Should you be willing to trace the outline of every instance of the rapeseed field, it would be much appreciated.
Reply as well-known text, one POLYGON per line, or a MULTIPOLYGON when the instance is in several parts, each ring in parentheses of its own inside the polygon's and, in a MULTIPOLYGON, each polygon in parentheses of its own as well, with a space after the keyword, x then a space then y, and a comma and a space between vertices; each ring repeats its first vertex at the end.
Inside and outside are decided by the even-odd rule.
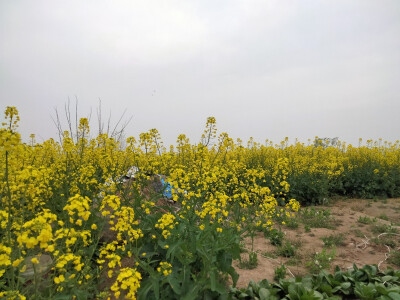
MULTIPOLYGON (((208 118, 201 141, 193 145, 184 134, 178 136, 176 146, 166 149, 157 130, 153 129, 136 137, 128 137, 124 145, 104 133, 92 138, 87 118, 80 119, 75 137, 65 130, 60 143, 52 139, 37 144, 33 135, 30 143, 22 143, 18 130, 19 118, 16 107, 7 107, 0 135, 0 298, 15 299, 214 299, 227 294, 226 282, 231 281, 235 286, 238 276, 231 262, 240 257, 240 244, 244 236, 253 237, 258 231, 268 231, 294 217, 301 205, 318 204, 333 195, 369 197, 380 195, 391 197, 400 197, 400 144, 370 140, 356 147, 339 141, 334 147, 311 142, 308 146, 302 143, 289 144, 286 139, 279 144, 235 141, 226 133, 217 134, 216 119, 208 118), (165 193, 168 188, 172 194, 165 193)), ((249 259, 255 255, 250 250, 249 259)))

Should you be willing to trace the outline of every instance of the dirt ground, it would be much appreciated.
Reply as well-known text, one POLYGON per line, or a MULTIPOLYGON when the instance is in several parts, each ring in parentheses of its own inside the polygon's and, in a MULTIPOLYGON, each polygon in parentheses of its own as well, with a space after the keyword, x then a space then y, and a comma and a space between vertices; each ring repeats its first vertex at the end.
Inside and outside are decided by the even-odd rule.
MULTIPOLYGON (((283 262, 287 268, 287 276, 307 275, 311 272, 307 267, 307 263, 313 260, 313 256, 316 252, 320 253, 324 247, 324 243, 320 238, 332 235, 344 234, 343 245, 335 245, 336 253, 335 257, 331 262, 331 272, 337 265, 343 270, 350 268, 355 264, 360 267, 366 264, 377 264, 380 269, 393 268, 399 270, 398 266, 388 264, 386 260, 391 251, 400 247, 400 199, 367 200, 359 199, 330 200, 329 205, 316 207, 316 209, 330 210, 334 229, 320 228, 306 228, 300 221, 297 229, 291 229, 286 226, 280 228, 285 234, 284 239, 297 246, 297 250, 295 256, 288 258, 280 256, 277 252, 277 247, 272 245, 269 239, 265 237, 263 233, 258 234, 254 242, 254 249, 257 253, 258 261, 257 268, 251 269, 239 268, 239 261, 234 261, 234 267, 240 276, 237 287, 245 287, 250 280, 259 281, 263 279, 273 280, 275 268, 280 267, 283 262), (378 229, 391 224, 394 229, 390 235, 385 233, 378 229), (397 234, 393 232, 397 229, 397 234)), ((246 249, 250 251, 250 239, 245 240, 246 249)), ((249 258, 245 251, 242 255, 243 259, 249 258)))

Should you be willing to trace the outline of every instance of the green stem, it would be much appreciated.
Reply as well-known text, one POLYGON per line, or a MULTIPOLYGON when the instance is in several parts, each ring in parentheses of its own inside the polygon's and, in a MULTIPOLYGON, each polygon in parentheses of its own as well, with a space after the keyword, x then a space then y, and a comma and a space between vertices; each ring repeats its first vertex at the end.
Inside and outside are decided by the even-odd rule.
POLYGON ((33 268, 34 272, 34 278, 35 294, 35 299, 37 300, 38 298, 38 283, 37 272, 36 268, 35 263, 32 263, 33 268))
MULTIPOLYGON (((12 221, 11 219, 12 199, 10 186, 9 179, 9 153, 10 152, 6 151, 6 162, 5 179, 7 188, 8 204, 8 208, 7 229, 7 240, 8 246, 12 246, 11 241, 12 243, 11 232, 12 221)), ((14 266, 13 268, 12 266, 11 273, 11 285, 13 289, 15 285, 15 283, 14 266)))

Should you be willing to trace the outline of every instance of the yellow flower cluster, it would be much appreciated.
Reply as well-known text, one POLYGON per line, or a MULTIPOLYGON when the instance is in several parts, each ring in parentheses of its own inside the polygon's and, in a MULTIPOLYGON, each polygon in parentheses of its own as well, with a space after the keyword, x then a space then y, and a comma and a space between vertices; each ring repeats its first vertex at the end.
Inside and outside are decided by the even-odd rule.
POLYGON ((157 269, 158 272, 164 274, 162 275, 167 276, 172 273, 172 265, 170 263, 166 262, 161 262, 160 261, 159 266, 157 269))
POLYGON ((286 209, 290 209, 295 212, 298 212, 300 208, 300 206, 299 202, 294 199, 290 199, 288 203, 286 205, 286 209))
POLYGON ((18 133, 12 132, 14 131, 4 129, 0 129, 0 149, 7 151, 9 151, 13 149, 20 141, 20 134, 18 133))
POLYGON ((160 218, 155 226, 157 228, 163 230, 162 233, 163 236, 166 240, 170 234, 170 230, 174 228, 174 224, 175 216, 170 213, 166 213, 160 218))
POLYGON ((0 298, 2 299, 19 300, 26 300, 27 298, 19 293, 18 291, 13 291, 9 290, 5 292, 0 292, 0 298))
POLYGON ((258 210, 256 212, 256 216, 259 218, 256 225, 260 226, 260 225, 265 228, 270 227, 273 225, 272 218, 275 214, 276 212, 276 207, 278 206, 277 201, 274 197, 270 196, 266 196, 263 201, 259 204, 258 210))
POLYGON ((5 211, 4 210, 0 210, 0 229, 5 230, 7 226, 8 222, 8 218, 9 214, 5 211))
POLYGON ((99 260, 98 258, 97 263, 101 265, 105 263, 107 263, 108 268, 113 269, 117 267, 117 266, 121 267, 121 258, 117 253, 116 255, 116 251, 118 248, 118 244, 115 240, 114 242, 109 243, 102 247, 100 251, 99 260))
POLYGON ((226 210, 225 211, 228 201, 230 201, 229 197, 225 194, 217 193, 215 196, 211 195, 208 201, 204 203, 203 203, 201 211, 196 211, 196 212, 200 217, 204 219, 207 215, 211 217, 211 222, 213 222, 213 220, 217 220, 218 223, 221 223, 222 219, 218 218, 221 216, 226 217, 224 218, 228 217, 229 212, 226 210))
POLYGON ((119 197, 115 195, 106 195, 102 200, 100 211, 102 211, 102 215, 105 216, 109 215, 113 212, 112 211, 118 210, 121 204, 121 201, 119 197))
POLYGON ((57 220, 57 216, 46 209, 45 209, 34 218, 24 223, 22 227, 22 232, 17 236, 17 241, 20 247, 26 247, 27 249, 31 249, 38 245, 42 249, 52 252, 53 248, 52 244, 53 240, 53 229, 51 225, 53 222, 57 220))
POLYGON ((56 267, 60 272, 66 272, 66 265, 71 262, 72 262, 74 266, 73 268, 78 272, 82 270, 82 268, 84 265, 85 264, 81 263, 81 257, 79 256, 77 256, 72 253, 67 253, 69 254, 65 254, 61 255, 57 258, 56 267))
POLYGON ((136 292, 140 285, 140 280, 142 279, 141 274, 134 269, 130 268, 122 268, 115 282, 111 287, 111 291, 114 291, 114 295, 118 300, 121 295, 121 290, 124 296, 124 299, 128 299, 132 300, 136 299, 136 292))
POLYGON ((134 210, 130 207, 123 206, 111 216, 111 221, 108 222, 114 226, 109 229, 113 230, 118 232, 117 237, 117 241, 122 241, 123 237, 127 240, 131 242, 138 239, 143 236, 141 229, 134 229, 132 225, 138 225, 138 221, 133 218, 135 217, 134 210))
POLYGON ((11 265, 11 260, 10 256, 11 252, 12 249, 2 244, 0 244, 0 278, 2 277, 5 272, 6 267, 11 265))
MULTIPOLYGON (((55 284, 60 285, 66 283, 77 278, 83 277, 82 274, 82 270, 85 265, 82 261, 82 257, 72 253, 62 254, 62 255, 58 256, 55 266, 58 276, 55 276, 53 280, 55 284)), ((64 287, 60 286, 57 288, 60 292, 64 287)), ((80 280, 76 283, 80 285, 83 282, 80 280)))
MULTIPOLYGON (((65 246, 69 249, 73 246, 79 246, 80 241, 81 242, 83 246, 87 246, 92 242, 91 238, 92 232, 89 230, 75 230, 74 228, 70 228, 66 227, 68 228, 61 228, 56 231, 54 241, 61 240, 65 241, 65 246)), ((63 224, 62 220, 61 222, 60 220, 59 224, 63 224)))
POLYGON ((70 217, 69 220, 71 224, 76 224, 74 225, 82 226, 82 220, 87 221, 91 213, 89 210, 91 200, 87 197, 83 197, 78 194, 75 195, 68 200, 68 203, 64 208, 68 213, 70 217))

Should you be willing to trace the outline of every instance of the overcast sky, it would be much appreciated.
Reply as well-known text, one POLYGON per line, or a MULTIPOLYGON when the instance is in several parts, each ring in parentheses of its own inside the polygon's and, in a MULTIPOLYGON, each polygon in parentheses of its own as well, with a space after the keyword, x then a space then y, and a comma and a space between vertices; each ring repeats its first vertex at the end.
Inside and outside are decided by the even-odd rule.
POLYGON ((127 134, 133 137, 152 128, 158 128, 166 144, 174 143, 178 134, 185 133, 192 142, 198 142, 208 116, 216 117, 219 132, 225 131, 232 137, 246 140, 252 135, 259 143, 268 139, 278 142, 288 136, 292 142, 296 137, 303 141, 315 136, 334 137, 353 143, 360 137, 394 141, 400 138, 400 0, 262 0, 143 1, 130 0, 107 1, 57 0, 39 1, 0 0, 0 107, 3 112, 8 105, 18 107, 21 117, 20 130, 25 140, 31 132, 36 134, 38 142, 56 136, 57 131, 51 120, 55 107, 62 113, 65 102, 78 98, 80 116, 88 115, 91 106, 94 112, 101 98, 104 115, 111 111, 116 120, 127 108, 127 117, 134 117, 127 128, 127 134))

